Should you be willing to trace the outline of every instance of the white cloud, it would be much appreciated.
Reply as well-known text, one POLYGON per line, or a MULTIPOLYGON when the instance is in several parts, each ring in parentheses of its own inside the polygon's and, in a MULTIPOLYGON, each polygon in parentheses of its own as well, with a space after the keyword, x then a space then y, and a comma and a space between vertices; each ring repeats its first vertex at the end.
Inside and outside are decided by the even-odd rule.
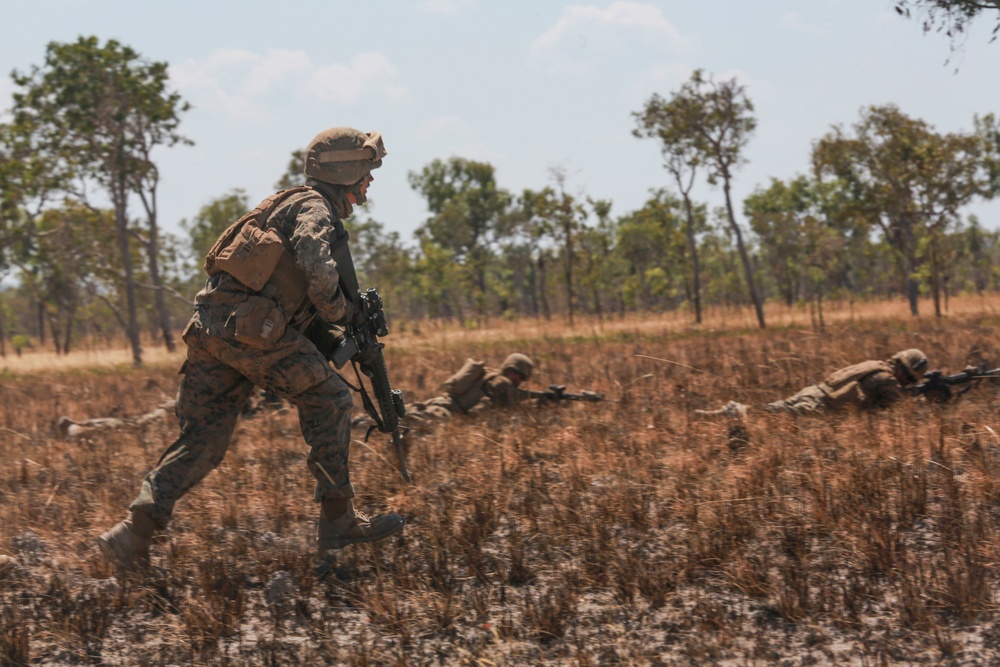
MULTIPOLYGON (((391 86, 386 83, 395 77, 397 71, 383 54, 373 52, 356 55, 348 65, 336 63, 313 70, 309 75, 306 86, 300 89, 304 96, 350 103, 356 102, 360 97, 370 91, 375 91, 385 94, 387 90, 391 91, 391 97, 399 99, 401 89, 397 86, 391 86)), ((405 94, 405 87, 401 92, 405 94)))
POLYGON ((464 9, 474 7, 475 5, 474 0, 423 0, 419 5, 420 9, 428 13, 437 14, 454 14, 464 9))
POLYGON ((243 121, 261 120, 266 118, 264 98, 284 95, 305 102, 320 100, 352 104, 367 96, 380 96, 393 103, 407 98, 408 88, 396 81, 397 70, 383 54, 375 52, 357 54, 347 63, 316 64, 303 50, 268 49, 262 53, 236 49, 218 49, 202 60, 189 60, 170 68, 171 83, 184 97, 192 100, 196 107, 243 121))
POLYGON ((307 76, 312 68, 309 58, 305 52, 301 51, 273 50, 269 49, 265 54, 264 58, 255 63, 250 73, 247 93, 251 95, 264 94, 274 85, 278 84, 282 80, 289 77, 296 78, 307 76))
POLYGON ((425 143, 430 143, 444 139, 452 140, 466 138, 471 135, 471 129, 465 121, 458 116, 449 115, 432 118, 422 123, 417 129, 414 136, 416 140, 425 143))
POLYGON ((780 18, 780 25, 784 28, 804 35, 810 37, 819 37, 826 38, 831 34, 829 30, 817 24, 809 23, 803 20, 800 14, 796 12, 787 12, 780 18))
POLYGON ((626 0, 616 0, 605 9, 590 5, 571 5, 565 8, 561 17, 534 41, 531 47, 531 56, 535 62, 558 70, 587 71, 612 54, 639 47, 675 50, 686 50, 691 44, 665 17, 660 9, 654 5, 626 0))

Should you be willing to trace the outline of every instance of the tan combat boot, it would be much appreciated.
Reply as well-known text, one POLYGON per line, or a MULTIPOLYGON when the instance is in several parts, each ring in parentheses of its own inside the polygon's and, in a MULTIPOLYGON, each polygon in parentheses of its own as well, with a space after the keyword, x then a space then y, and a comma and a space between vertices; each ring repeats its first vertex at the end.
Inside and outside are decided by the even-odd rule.
POLYGON ((380 540, 400 530, 405 525, 405 518, 395 513, 370 517, 363 513, 355 510, 351 499, 323 501, 318 528, 318 548, 320 553, 333 549, 340 549, 353 544, 380 540))
POLYGON ((149 551, 153 535, 157 527, 149 515, 141 511, 133 511, 130 517, 112 527, 98 538, 98 544, 104 554, 120 567, 126 570, 142 569, 148 566, 150 557, 149 551))

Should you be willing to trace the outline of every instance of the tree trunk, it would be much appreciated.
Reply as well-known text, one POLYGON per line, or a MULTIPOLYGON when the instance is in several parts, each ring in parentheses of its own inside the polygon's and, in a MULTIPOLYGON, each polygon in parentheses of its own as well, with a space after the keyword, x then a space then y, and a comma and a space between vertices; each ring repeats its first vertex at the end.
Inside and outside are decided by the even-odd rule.
POLYGON ((694 228, 694 222, 693 207, 689 195, 685 192, 683 196, 686 210, 686 233, 692 260, 692 269, 693 301, 695 312, 696 323, 700 324, 702 321, 701 300, 700 293, 701 289, 700 282, 700 264, 696 238, 694 228))
POLYGON ((930 259, 931 263, 931 287, 935 316, 938 320, 942 317, 941 298, 941 286, 939 265, 937 253, 932 250, 930 259))
POLYGON ((6 358, 7 354, 7 324, 4 304, 2 299, 0 299, 0 357, 6 358))
POLYGON ((909 276, 906 281, 906 285, 907 297, 910 309, 911 315, 915 317, 919 316, 919 304, 918 300, 919 296, 919 283, 915 277, 909 276))
POLYGON ((169 311, 167 307, 158 262, 158 226, 155 199, 155 187, 150 195, 152 203, 147 212, 147 221, 149 229, 149 239, 146 246, 148 263, 150 274, 150 280, 154 287, 154 299, 159 327, 162 333, 164 343, 168 351, 172 353, 176 350, 169 311))
POLYGON ((36 313, 39 342, 40 347, 46 343, 46 319, 45 306, 42 300, 39 298, 36 302, 36 313))
POLYGON ((565 272, 566 294, 569 324, 572 328, 574 321, 574 304, 573 281, 573 256, 574 252, 572 240, 572 235, 571 222, 568 217, 563 223, 565 239, 565 272))
POLYGON ((540 288, 540 299, 542 307, 542 312, 547 322, 552 318, 547 296, 546 283, 546 267, 544 254, 540 254, 537 262, 540 288))
POLYGON ((119 201, 115 205, 115 222, 117 239, 122 261, 125 285, 127 318, 126 331, 132 351, 133 365, 137 367, 142 365, 142 351, 140 339, 140 332, 137 313, 136 290, 133 264, 129 246, 128 224, 124 188, 123 186, 118 194, 119 201))
POLYGON ((724 177, 724 191, 728 220, 736 238, 737 246, 744 271, 749 293, 755 309, 758 323, 760 328, 766 328, 764 312, 754 279, 752 266, 742 238, 742 233, 735 220, 732 206, 729 179, 724 177))
POLYGON ((75 305, 73 307, 69 308, 66 314, 66 321, 63 333, 63 342, 62 346, 64 354, 68 354, 71 348, 73 325, 74 325, 76 308, 75 305))

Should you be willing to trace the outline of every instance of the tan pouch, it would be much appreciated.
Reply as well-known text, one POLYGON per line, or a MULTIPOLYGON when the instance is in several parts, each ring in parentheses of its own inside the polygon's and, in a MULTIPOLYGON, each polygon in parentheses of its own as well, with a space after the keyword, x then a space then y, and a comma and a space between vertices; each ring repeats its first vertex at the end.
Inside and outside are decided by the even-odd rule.
POLYGON ((826 393, 829 408, 834 409, 841 409, 852 405, 859 406, 865 401, 865 396, 859 381, 850 381, 836 388, 831 388, 826 393))
POLYGON ((484 362, 468 358, 459 371, 445 381, 442 386, 452 398, 457 398, 465 394, 479 381, 486 375, 484 362))
POLYGON ((284 335, 286 324, 285 317, 275 302, 267 298, 258 296, 249 296, 247 300, 236 305, 230 317, 234 321, 235 329, 235 340, 251 347, 260 348, 269 348, 284 335))
POLYGON ((220 250, 213 262, 213 269, 227 272, 253 291, 258 291, 267 283, 285 250, 281 236, 273 229, 263 230, 252 224, 246 224, 228 245, 220 250))

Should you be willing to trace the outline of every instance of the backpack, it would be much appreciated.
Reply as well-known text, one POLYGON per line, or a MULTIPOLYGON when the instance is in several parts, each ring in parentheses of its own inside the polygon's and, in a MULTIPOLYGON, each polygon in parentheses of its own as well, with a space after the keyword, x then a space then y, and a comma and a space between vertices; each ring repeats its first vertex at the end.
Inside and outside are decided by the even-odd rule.
POLYGON ((285 198, 293 194, 310 190, 307 186, 299 186, 278 192, 260 203, 256 208, 244 215, 228 227, 219 237, 206 257, 204 266, 207 273, 212 276, 222 271, 227 272, 252 290, 258 291, 268 282, 288 243, 275 229, 264 229, 267 219, 285 198))
POLYGON ((448 396, 452 398, 462 411, 468 411, 485 395, 480 387, 487 373, 484 362, 469 358, 459 370, 442 384, 448 396))

